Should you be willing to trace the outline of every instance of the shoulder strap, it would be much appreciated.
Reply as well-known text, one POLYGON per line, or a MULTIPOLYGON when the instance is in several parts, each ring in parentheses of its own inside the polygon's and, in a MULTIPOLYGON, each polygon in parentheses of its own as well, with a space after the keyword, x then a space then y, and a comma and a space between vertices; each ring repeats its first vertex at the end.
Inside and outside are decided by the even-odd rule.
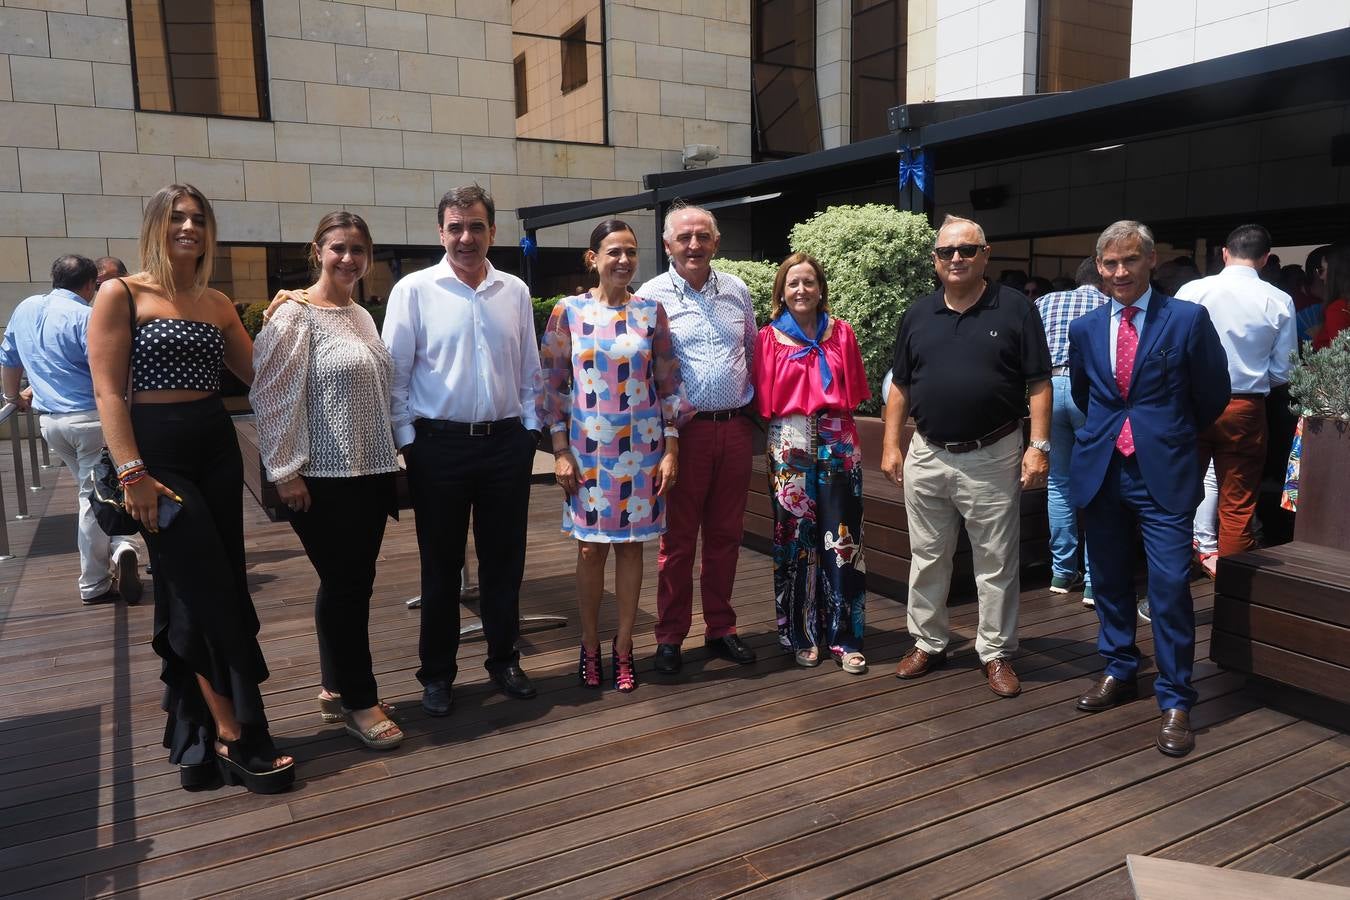
POLYGON ((127 293, 127 302, 129 313, 129 328, 131 343, 129 347, 126 384, 126 401, 129 407, 134 393, 132 383, 133 379, 132 358, 134 351, 136 328, 136 309, 133 295, 129 286, 122 277, 116 277, 127 293))

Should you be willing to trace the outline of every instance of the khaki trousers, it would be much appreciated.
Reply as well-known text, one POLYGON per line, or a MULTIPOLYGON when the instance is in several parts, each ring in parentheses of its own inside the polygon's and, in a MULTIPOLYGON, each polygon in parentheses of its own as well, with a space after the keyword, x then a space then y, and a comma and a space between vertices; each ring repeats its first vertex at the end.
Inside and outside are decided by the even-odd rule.
POLYGON ((1011 655, 1016 649, 1019 600, 1020 483, 1022 436, 1020 429, 987 447, 959 455, 933 448, 916 430, 905 458, 903 481, 912 559, 908 582, 908 628, 918 648, 932 654, 944 651, 950 640, 947 604, 960 522, 963 518, 972 547, 979 606, 979 621, 975 644, 981 663, 1011 655))

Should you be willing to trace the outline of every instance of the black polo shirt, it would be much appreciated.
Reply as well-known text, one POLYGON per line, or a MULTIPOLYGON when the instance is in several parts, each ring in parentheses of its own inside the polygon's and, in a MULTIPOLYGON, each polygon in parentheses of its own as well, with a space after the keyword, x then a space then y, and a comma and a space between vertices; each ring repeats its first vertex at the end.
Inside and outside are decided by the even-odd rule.
POLYGON ((1042 321, 1033 303, 1023 294, 1005 286, 988 283, 978 302, 961 315, 946 307, 943 288, 912 303, 899 323, 893 361, 894 383, 908 386, 910 412, 920 433, 932 441, 947 443, 975 440, 1027 414, 1026 393, 1027 383, 1050 378, 1051 361, 1042 321))

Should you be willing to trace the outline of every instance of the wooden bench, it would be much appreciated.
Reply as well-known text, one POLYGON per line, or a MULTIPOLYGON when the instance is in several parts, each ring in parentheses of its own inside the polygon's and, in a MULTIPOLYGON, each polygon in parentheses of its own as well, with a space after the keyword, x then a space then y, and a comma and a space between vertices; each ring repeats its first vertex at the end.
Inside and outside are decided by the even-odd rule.
MULTIPOLYGON (((911 557, 903 491, 880 473, 883 427, 881 418, 857 417, 857 424, 864 462, 863 489, 867 581, 869 590, 900 600, 906 599, 909 564, 911 557)), ((759 432, 745 516, 745 546, 771 554, 773 525, 763 435, 759 432)), ((1021 527, 1020 564, 1022 568, 1048 565, 1050 560, 1045 489, 1024 491, 1021 500, 1021 527)), ((970 598, 975 592, 972 557, 968 536, 962 527, 954 559, 952 598, 970 598)), ((902 438, 902 447, 907 448, 913 429, 912 423, 907 423, 902 438)))
POLYGON ((1350 704, 1350 557, 1338 549, 1302 541, 1225 557, 1220 562, 1217 573, 1211 657, 1223 667, 1301 689, 1343 704, 1350 704))

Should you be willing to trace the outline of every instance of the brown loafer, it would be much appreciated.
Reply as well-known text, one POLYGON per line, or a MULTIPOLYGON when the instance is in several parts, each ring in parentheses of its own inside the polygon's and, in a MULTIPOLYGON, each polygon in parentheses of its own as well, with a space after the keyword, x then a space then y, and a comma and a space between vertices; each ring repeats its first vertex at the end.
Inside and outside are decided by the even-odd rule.
POLYGON ((1020 681, 1008 659, 1001 656, 983 664, 983 669, 987 678, 990 689, 996 694, 1002 697, 1014 697, 1020 694, 1021 690, 1020 681))
POLYGON ((918 678, 943 665, 946 660, 946 652, 931 654, 915 646, 909 653, 905 655, 897 666, 895 673, 896 677, 902 679, 913 679, 918 678))
POLYGON ((1172 708, 1163 711, 1160 730, 1157 740, 1157 747, 1163 754, 1175 757, 1182 757, 1194 749, 1194 737, 1189 724, 1189 716, 1186 710, 1172 708))
POLYGON ((1125 680, 1104 674, 1099 676, 1091 688, 1079 697, 1076 705, 1079 710, 1091 712, 1103 711, 1120 704, 1137 698, 1137 682, 1133 679, 1125 680))

